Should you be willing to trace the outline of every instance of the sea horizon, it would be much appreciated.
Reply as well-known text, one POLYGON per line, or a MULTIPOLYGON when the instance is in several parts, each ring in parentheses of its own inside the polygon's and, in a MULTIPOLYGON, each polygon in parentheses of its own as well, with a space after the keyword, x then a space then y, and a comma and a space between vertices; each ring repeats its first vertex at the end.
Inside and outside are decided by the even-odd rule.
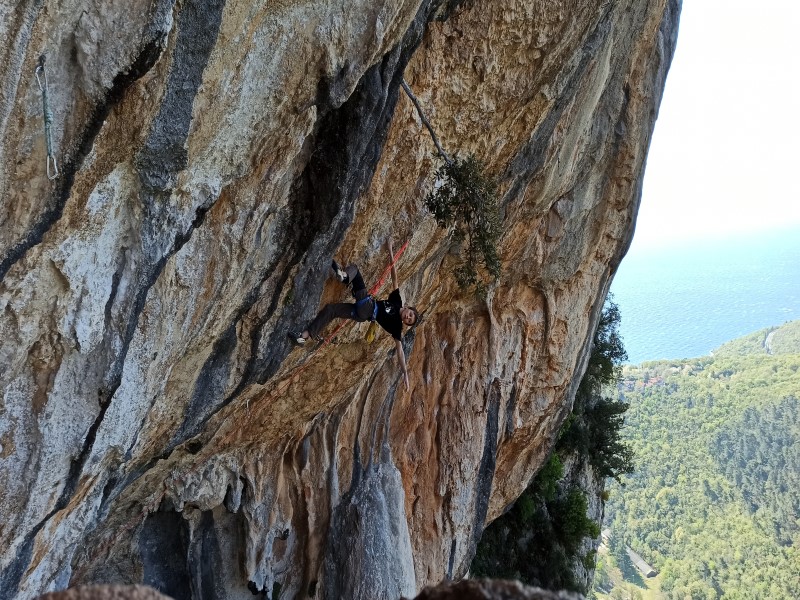
POLYGON ((800 226, 713 239, 695 240, 647 248, 635 248, 623 259, 610 289, 621 313, 620 331, 631 365, 653 360, 673 360, 705 356, 726 342, 759 330, 800 318, 800 226))

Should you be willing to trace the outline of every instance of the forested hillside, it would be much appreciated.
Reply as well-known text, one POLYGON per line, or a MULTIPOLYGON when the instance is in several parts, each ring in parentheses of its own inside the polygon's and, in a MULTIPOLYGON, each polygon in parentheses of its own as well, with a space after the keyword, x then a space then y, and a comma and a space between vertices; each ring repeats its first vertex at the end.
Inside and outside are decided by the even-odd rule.
POLYGON ((635 472, 623 478, 625 488, 613 485, 604 523, 612 532, 611 555, 599 562, 596 582, 613 597, 623 597, 619 588, 609 590, 608 570, 620 565, 630 581, 644 587, 644 580, 631 570, 623 554, 626 543, 660 572, 654 587, 666 598, 800 598, 800 418, 800 321, 778 328, 761 331, 723 346, 713 356, 681 361, 660 361, 625 367, 620 397, 630 405, 623 434, 635 451, 635 472))

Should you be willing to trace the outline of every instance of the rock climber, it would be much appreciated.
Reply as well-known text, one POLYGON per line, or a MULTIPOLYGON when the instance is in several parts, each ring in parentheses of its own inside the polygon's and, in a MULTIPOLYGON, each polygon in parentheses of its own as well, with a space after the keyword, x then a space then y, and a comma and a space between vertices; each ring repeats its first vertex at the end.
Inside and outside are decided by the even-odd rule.
POLYGON ((418 312, 414 307, 404 306, 400 295, 398 279, 394 264, 394 254, 391 240, 388 240, 387 247, 391 262, 391 275, 394 288, 386 300, 378 300, 368 294, 362 277, 356 265, 352 264, 342 269, 334 259, 331 265, 334 276, 342 283, 351 285, 355 303, 330 303, 324 307, 302 333, 291 331, 287 334, 296 345, 304 346, 310 338, 319 339, 322 331, 334 318, 349 319, 359 322, 368 321, 375 321, 394 338, 399 365, 402 372, 406 389, 410 389, 405 357, 401 342, 403 325, 412 326, 418 321, 418 312))

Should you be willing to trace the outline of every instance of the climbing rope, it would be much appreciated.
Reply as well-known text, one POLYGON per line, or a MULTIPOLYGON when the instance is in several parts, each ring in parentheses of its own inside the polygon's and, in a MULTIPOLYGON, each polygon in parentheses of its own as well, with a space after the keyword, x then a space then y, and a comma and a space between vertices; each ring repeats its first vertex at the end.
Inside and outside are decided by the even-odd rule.
POLYGON ((405 251, 410 241, 406 241, 403 245, 394 255, 391 263, 387 266, 376 284, 369 290, 369 295, 375 295, 381 288, 384 284, 387 277, 396 263, 405 251))
POLYGON ((47 77, 45 69, 45 56, 41 55, 35 73, 40 90, 42 94, 44 127, 47 151, 46 167, 48 179, 53 180, 58 176, 58 170, 57 163, 53 149, 51 130, 53 115, 50 109, 48 99, 48 90, 47 77), (52 174, 51 171, 51 161, 52 163, 52 174))

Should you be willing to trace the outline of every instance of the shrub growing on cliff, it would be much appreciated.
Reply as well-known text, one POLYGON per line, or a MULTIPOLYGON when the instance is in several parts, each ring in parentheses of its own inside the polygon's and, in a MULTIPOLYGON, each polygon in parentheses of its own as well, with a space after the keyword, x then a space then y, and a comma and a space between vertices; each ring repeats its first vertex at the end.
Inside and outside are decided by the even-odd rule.
POLYGON ((573 551, 577 549, 584 537, 596 538, 601 534, 599 525, 587 517, 588 505, 587 497, 579 490, 572 487, 564 498, 558 499, 548 504, 556 528, 559 534, 560 539, 564 542, 567 549, 573 551))
POLYGON ((501 231, 501 224, 497 202, 497 182, 484 174, 484 165, 472 154, 463 159, 457 157, 444 163, 436 173, 437 184, 425 199, 425 204, 441 228, 453 228, 452 239, 461 246, 461 261, 454 274, 459 286, 463 288, 474 287, 479 295, 485 294, 486 279, 496 280, 500 274, 500 262, 497 246, 501 231))
POLYGON ((563 476, 563 464, 557 453, 554 452, 538 473, 531 485, 535 494, 541 497, 546 501, 551 501, 555 499, 558 489, 558 482, 563 476))
POLYGON ((621 338, 618 331, 621 319, 618 305, 613 301, 613 297, 609 296, 604 307, 593 338, 593 346, 586 372, 581 382, 584 393, 599 392, 603 386, 616 383, 619 379, 623 363, 628 357, 621 338))
MULTIPOLYGON (((483 534, 470 569, 472 576, 518 579, 525 583, 549 589, 563 589, 578 590, 579 586, 573 576, 571 565, 572 557, 578 554, 583 537, 598 534, 597 525, 586 516, 587 500, 580 490, 572 489, 563 497, 553 497, 546 501, 539 493, 550 486, 546 482, 543 487, 538 477, 515 503, 507 513, 493 523, 483 534)), ((555 472, 562 474, 560 461, 547 462, 548 478, 555 472)))
POLYGON ((621 430, 624 423, 624 414, 630 405, 612 399, 603 395, 604 388, 619 381, 621 366, 627 355, 618 332, 620 317, 618 306, 610 298, 605 306, 593 339, 593 347, 586 371, 577 391, 572 414, 562 429, 558 445, 563 452, 576 452, 587 457, 599 478, 611 477, 619 481, 620 475, 633 471, 633 452, 621 438, 621 430))
POLYGON ((452 228, 452 239, 460 245, 460 263, 456 268, 454 274, 457 282, 462 289, 473 287, 479 296, 485 295, 487 279, 497 280, 500 273, 500 262, 497 247, 501 230, 501 223, 497 198, 497 182, 485 173, 485 165, 472 154, 464 158, 452 157, 444 150, 418 99, 406 82, 402 81, 401 86, 414 105, 423 124, 428 130, 440 157, 445 163, 437 170, 435 187, 425 199, 425 205, 434 216, 439 226, 445 228, 452 228))

